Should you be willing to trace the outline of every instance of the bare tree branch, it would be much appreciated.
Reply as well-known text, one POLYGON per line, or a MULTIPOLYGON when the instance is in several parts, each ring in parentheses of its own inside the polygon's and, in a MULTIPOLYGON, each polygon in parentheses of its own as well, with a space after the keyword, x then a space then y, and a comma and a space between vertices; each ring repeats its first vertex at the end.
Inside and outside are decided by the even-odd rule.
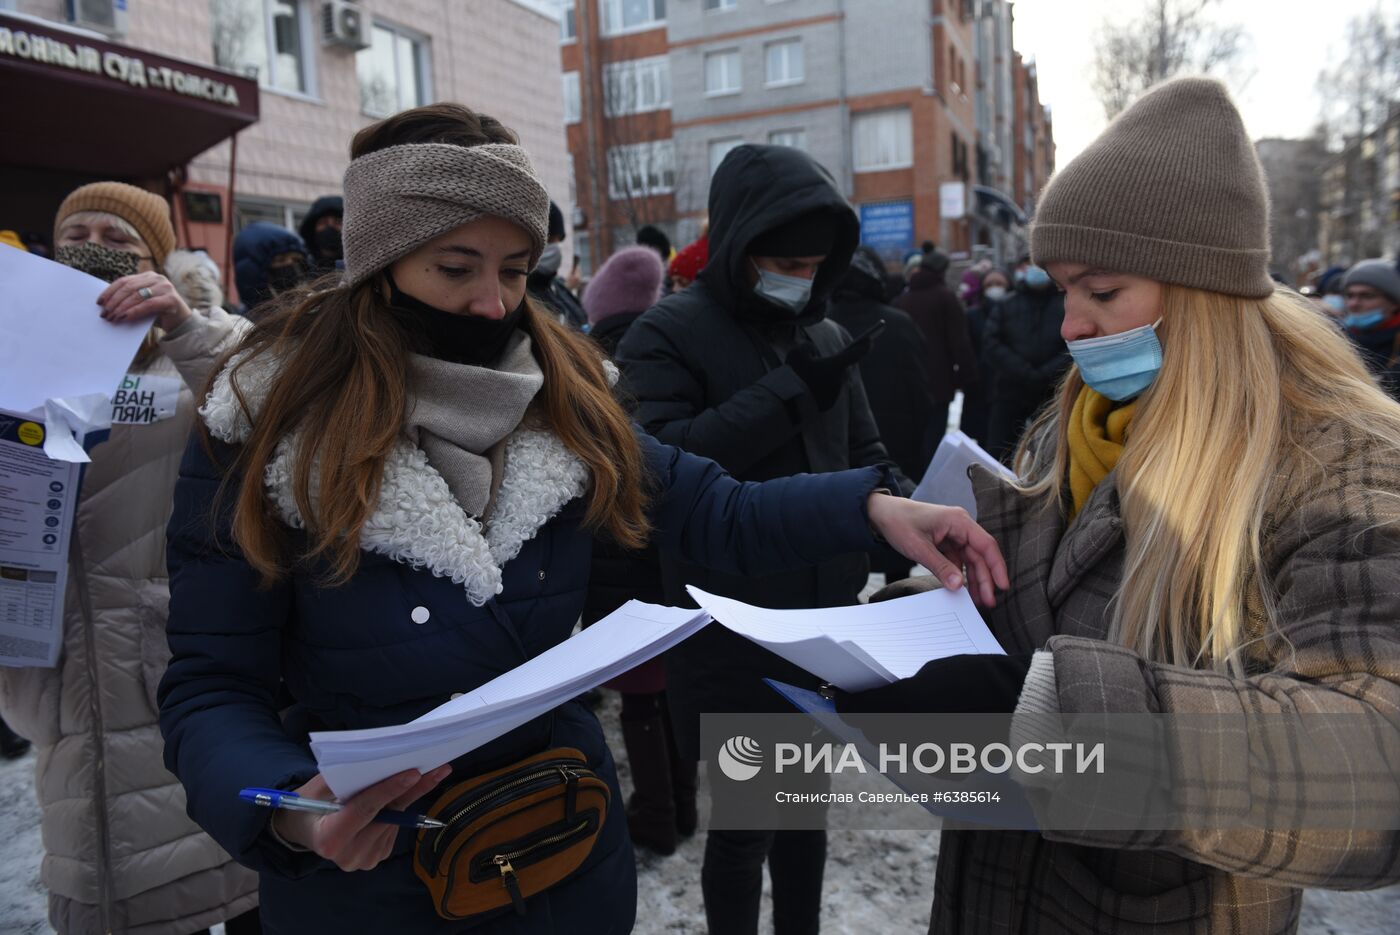
POLYGON ((1146 90, 1161 81, 1181 73, 1215 74, 1238 86, 1248 78, 1242 69, 1247 37, 1239 24, 1218 24, 1210 17, 1219 0, 1150 0, 1137 18, 1124 22, 1107 22, 1099 31, 1091 84, 1110 120, 1146 90))
POLYGON ((1338 149, 1345 139, 1363 135, 1372 131, 1384 120, 1400 86, 1400 15, 1390 22, 1378 8, 1351 19, 1348 25, 1345 46, 1334 67, 1319 72, 1317 87, 1323 102, 1321 120, 1326 125, 1331 146, 1338 149))

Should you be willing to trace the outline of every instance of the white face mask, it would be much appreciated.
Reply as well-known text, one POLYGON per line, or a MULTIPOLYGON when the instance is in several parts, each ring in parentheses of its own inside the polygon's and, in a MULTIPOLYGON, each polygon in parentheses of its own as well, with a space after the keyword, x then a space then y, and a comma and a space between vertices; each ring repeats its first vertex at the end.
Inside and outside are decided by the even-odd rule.
POLYGON ((1005 298, 1007 291, 1004 287, 998 286, 987 287, 984 293, 985 297, 991 301, 1000 301, 1005 298))
POLYGON ((795 314, 800 313, 809 302, 814 279, 787 275, 760 268, 754 264, 759 279, 754 288, 754 293, 772 304, 795 314))

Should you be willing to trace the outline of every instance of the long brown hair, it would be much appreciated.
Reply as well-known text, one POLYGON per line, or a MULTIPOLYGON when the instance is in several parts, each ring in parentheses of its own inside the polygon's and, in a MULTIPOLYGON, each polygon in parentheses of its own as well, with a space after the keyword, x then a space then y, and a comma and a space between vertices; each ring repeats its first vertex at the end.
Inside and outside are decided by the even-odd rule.
MULTIPOLYGON (((353 576, 360 560, 360 530, 377 503, 385 462, 400 438, 409 401, 408 360, 410 337, 382 299, 381 275, 350 288, 338 285, 335 276, 277 296, 242 343, 232 385, 253 426, 228 477, 241 477, 232 516, 232 535, 247 560, 267 583, 281 578, 292 561, 315 559, 327 563, 326 584, 342 584, 353 576), (293 496, 308 529, 304 554, 290 555, 288 530, 275 513, 262 478, 280 442, 297 428, 301 441, 293 459, 293 496), (265 355, 278 362, 276 377, 255 419, 238 387, 238 371, 265 355)), ((527 297, 523 322, 545 380, 536 404, 548 425, 589 470, 592 478, 585 524, 631 549, 646 544, 648 533, 643 456, 627 416, 613 396, 599 351, 585 338, 564 327, 527 297)), ((351 158, 403 143, 440 142, 464 146, 517 142, 515 135, 494 119, 453 104, 436 104, 404 112, 359 131, 351 145, 351 158)))

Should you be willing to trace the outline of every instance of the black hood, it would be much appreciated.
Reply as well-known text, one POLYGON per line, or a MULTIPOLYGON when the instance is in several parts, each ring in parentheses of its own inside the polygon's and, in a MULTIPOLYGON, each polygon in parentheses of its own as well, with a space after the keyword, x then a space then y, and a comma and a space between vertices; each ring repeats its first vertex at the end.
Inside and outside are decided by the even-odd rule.
POLYGON ((343 215, 343 197, 336 195, 326 195, 318 198, 312 205, 299 227, 298 231, 304 243, 310 248, 314 249, 315 237, 315 225, 320 218, 330 214, 343 215))
POLYGON ((815 277, 811 299, 798 320, 804 323, 822 316, 826 298, 846 270, 859 240, 859 220, 829 172, 807 154, 792 147, 746 144, 729 151, 711 181, 709 203, 709 262, 699 276, 726 307, 737 311, 752 304, 748 292, 747 256, 749 244, 762 233, 814 211, 827 210, 837 217, 837 240, 815 277))

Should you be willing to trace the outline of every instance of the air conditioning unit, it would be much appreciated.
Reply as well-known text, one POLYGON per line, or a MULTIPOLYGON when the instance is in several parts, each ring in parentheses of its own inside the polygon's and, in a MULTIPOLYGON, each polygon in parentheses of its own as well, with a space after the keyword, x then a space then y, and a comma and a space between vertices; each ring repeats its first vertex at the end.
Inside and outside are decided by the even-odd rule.
POLYGON ((67 0, 66 9, 68 21, 76 26, 97 31, 112 37, 126 36, 127 30, 127 0, 67 0))
POLYGON ((326 0, 321 8, 322 38, 324 44, 343 47, 355 51, 367 49, 371 46, 371 35, 372 23, 366 12, 359 4, 345 0, 326 0))

